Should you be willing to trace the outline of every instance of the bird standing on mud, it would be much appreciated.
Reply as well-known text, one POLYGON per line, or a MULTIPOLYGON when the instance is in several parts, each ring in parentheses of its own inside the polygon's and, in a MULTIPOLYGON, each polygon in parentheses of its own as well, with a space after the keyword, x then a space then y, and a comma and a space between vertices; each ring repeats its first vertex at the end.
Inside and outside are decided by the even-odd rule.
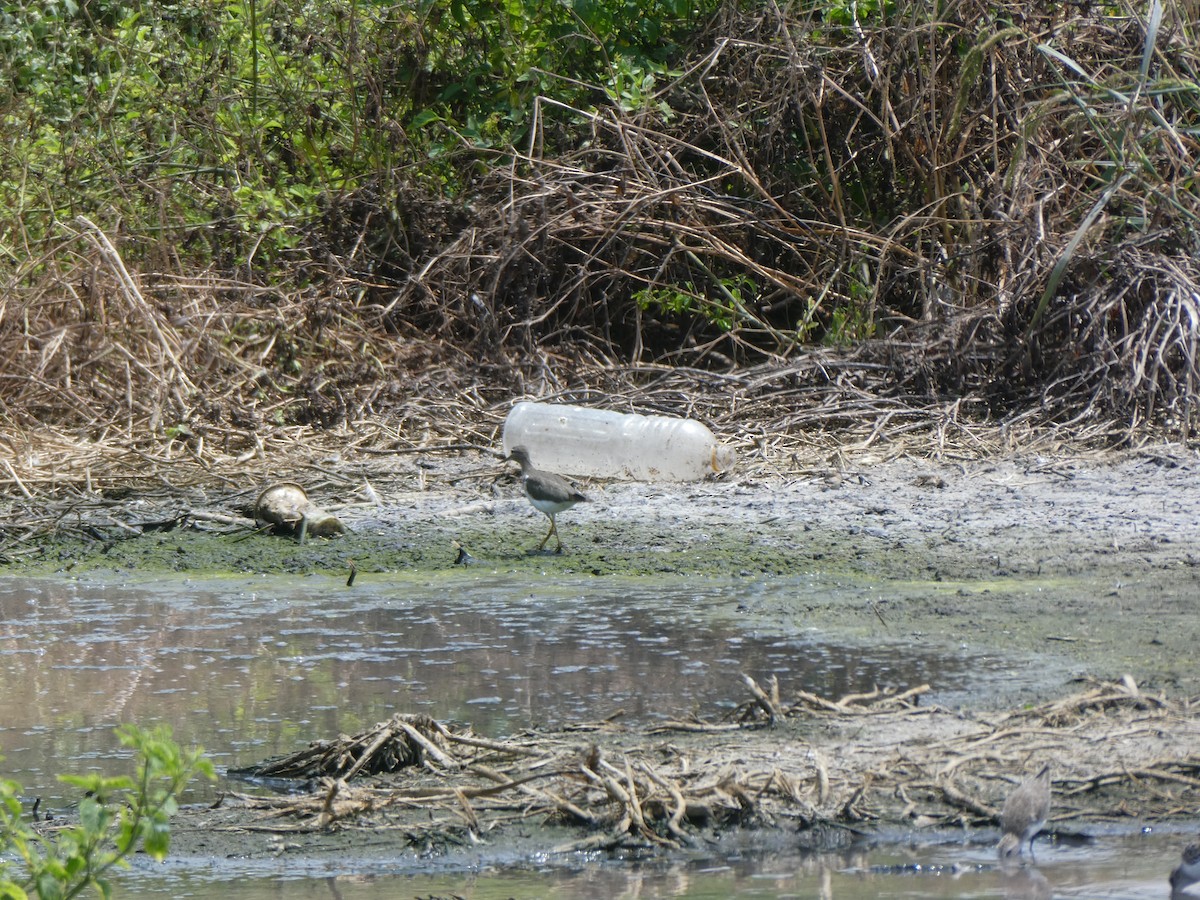
POLYGON ((1020 855, 1027 841, 1032 855, 1034 839, 1044 826, 1049 814, 1051 799, 1050 765, 1046 763, 1037 774, 1021 783, 1007 798, 1001 811, 1000 820, 1003 833, 997 848, 1000 858, 1008 858, 1020 855))
POLYGON ((570 508, 579 502, 589 501, 587 497, 561 476, 539 470, 534 467, 526 448, 519 446, 513 448, 506 459, 518 462, 522 468, 521 478, 524 489, 530 503, 549 518, 551 528, 538 546, 537 551, 542 551, 552 534, 557 540, 556 553, 562 553, 563 545, 557 531, 555 518, 556 514, 570 508))

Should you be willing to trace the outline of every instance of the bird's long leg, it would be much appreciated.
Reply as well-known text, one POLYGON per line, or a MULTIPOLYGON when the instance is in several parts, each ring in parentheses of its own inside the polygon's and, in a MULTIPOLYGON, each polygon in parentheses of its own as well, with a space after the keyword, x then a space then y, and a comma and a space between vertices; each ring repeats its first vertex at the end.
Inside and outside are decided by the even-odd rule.
POLYGON ((563 550, 563 545, 560 537, 557 531, 556 522, 553 516, 551 517, 552 525, 552 530, 557 542, 556 553, 561 554, 563 550))
POLYGON ((553 533, 557 537, 554 515, 547 514, 551 524, 551 528, 550 529, 542 540, 537 549, 538 552, 542 551, 550 537, 553 533))

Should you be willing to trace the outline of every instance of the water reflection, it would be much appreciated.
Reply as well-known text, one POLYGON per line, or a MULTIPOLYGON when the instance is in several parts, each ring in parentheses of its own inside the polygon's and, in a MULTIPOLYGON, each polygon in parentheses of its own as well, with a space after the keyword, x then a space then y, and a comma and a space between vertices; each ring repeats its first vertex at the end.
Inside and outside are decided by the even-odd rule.
POLYGON ((203 744, 220 766, 251 763, 296 749, 309 740, 358 731, 396 712, 426 712, 440 719, 470 722, 482 734, 500 736, 534 726, 550 727, 611 716, 621 710, 631 723, 723 713, 746 698, 738 674, 778 675, 785 692, 799 688, 832 697, 882 684, 908 686, 930 681, 946 699, 1002 664, 951 653, 919 654, 897 644, 831 644, 782 620, 778 634, 750 634, 736 611, 740 598, 759 604, 775 592, 830 591, 832 587, 806 581, 663 583, 594 579, 539 585, 533 593, 527 581, 462 576, 430 581, 359 582, 352 590, 331 579, 133 585, 17 580, 0 581, 0 737, 5 772, 50 802, 60 790, 50 776, 57 771, 125 770, 110 730, 119 722, 170 723, 181 741, 203 744))
MULTIPOLYGON (((360 730, 398 711, 423 711, 441 719, 468 721, 481 733, 498 736, 536 725, 553 726, 624 712, 632 723, 723 713, 745 698, 738 674, 779 675, 783 688, 836 696, 882 684, 934 684, 938 702, 951 703, 994 678, 1039 678, 1036 667, 903 643, 883 631, 862 643, 832 642, 781 615, 772 633, 750 631, 737 606, 802 610, 805 593, 843 599, 849 610, 865 606, 864 589, 851 584, 785 580, 684 583, 587 579, 531 585, 499 578, 459 575, 438 580, 361 580, 352 590, 331 579, 125 585, 0 579, 0 769, 49 806, 69 800, 52 778, 56 772, 126 772, 130 763, 111 733, 118 722, 169 723, 183 742, 204 744, 219 765, 247 764, 296 749, 311 740, 360 730)), ((497 869, 486 861, 471 870, 413 872, 395 859, 305 860, 285 853, 267 860, 169 860, 163 867, 142 862, 121 885, 121 896, 215 897, 232 900, 421 896, 506 897, 912 897, 1167 896, 1166 874, 1178 860, 1180 840, 1175 835, 1159 844, 1039 849, 1038 868, 1005 873, 995 865, 994 849, 949 843, 812 856, 785 846, 764 854, 716 846, 706 859, 638 861, 550 858, 497 869)))
POLYGON ((139 865, 133 877, 122 880, 122 897, 221 896, 222 900, 265 900, 281 896, 296 900, 379 900, 400 897, 459 897, 484 900, 519 897, 564 900, 676 898, 818 898, 822 900, 895 900, 918 897, 963 900, 1040 900, 1050 897, 1129 900, 1168 896, 1166 877, 1179 846, 1177 835, 1128 834, 1106 838, 1086 848, 1049 848, 1039 865, 1003 869, 996 864, 993 848, 950 841, 853 848, 838 853, 804 854, 794 848, 775 847, 768 851, 716 847, 710 856, 688 859, 616 860, 551 857, 534 864, 524 863, 498 869, 482 866, 441 872, 431 860, 428 871, 389 872, 378 864, 360 866, 351 874, 294 869, 286 854, 275 862, 275 877, 261 870, 220 871, 221 885, 212 882, 212 873, 183 867, 139 865))

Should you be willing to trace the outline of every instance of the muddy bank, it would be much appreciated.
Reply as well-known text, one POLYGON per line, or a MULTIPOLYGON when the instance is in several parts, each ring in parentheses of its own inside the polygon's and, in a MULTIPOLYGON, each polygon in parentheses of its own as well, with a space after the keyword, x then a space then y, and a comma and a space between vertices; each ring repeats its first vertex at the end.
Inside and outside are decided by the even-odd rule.
POLYGON ((1121 683, 1094 683, 1066 697, 1022 710, 965 712, 919 705, 920 692, 829 700, 780 692, 772 705, 751 699, 731 723, 670 722, 646 731, 605 722, 493 741, 421 717, 399 716, 362 734, 321 742, 300 753, 313 777, 290 782, 295 793, 285 794, 234 781, 218 808, 184 810, 175 822, 173 840, 175 858, 226 856, 247 863, 295 859, 297 867, 370 868, 384 860, 393 870, 511 864, 530 858, 578 859, 579 854, 678 856, 784 847, 826 851, 905 841, 995 843, 998 812, 1012 787, 1043 761, 1051 761, 1055 797, 1048 831, 1054 841, 1085 844, 1092 834, 1192 818, 1200 801, 1200 754, 1195 751, 1200 718, 1191 704, 1141 692, 1129 678, 1121 683), (387 755, 394 769, 384 774, 342 778, 337 772, 387 755))
MULTIPOLYGON (((723 842, 809 839, 821 847, 888 834, 970 828, 992 841, 996 805, 1036 758, 1049 754, 1057 763, 1058 827, 1065 835, 1115 821, 1192 818, 1200 811, 1193 698, 1200 690, 1194 659, 1200 551, 1200 497, 1195 454, 1167 446, 1154 451, 1081 457, 946 461, 850 459, 835 464, 751 459, 724 480, 686 485, 584 484, 593 500, 559 516, 566 553, 531 554, 546 526, 521 496, 512 471, 485 454, 430 458, 402 466, 348 461, 302 481, 310 497, 349 526, 344 537, 299 541, 256 532, 245 516, 263 484, 185 492, 138 491, 76 504, 55 532, 7 543, 8 571, 64 577, 100 570, 131 578, 300 573, 344 591, 352 568, 358 584, 476 571, 556 578, 843 580, 861 589, 830 601, 807 593, 712 608, 752 629, 811 630, 842 640, 952 645, 1019 658, 1046 673, 1037 689, 1007 692, 1002 683, 968 709, 799 710, 771 727, 646 733, 613 725, 535 737, 566 780, 558 795, 589 781, 580 768, 596 746, 619 774, 644 764, 660 777, 653 791, 635 780, 633 794, 660 804, 642 815, 649 833, 631 829, 603 784, 603 815, 594 821, 564 821, 561 808, 474 800, 479 783, 455 783, 455 804, 434 814, 422 803, 393 804, 384 816, 371 784, 315 785, 305 814, 231 794, 218 811, 187 810, 177 822, 175 852, 185 857, 295 858, 300 868, 317 860, 345 860, 350 847, 394 860, 507 861, 559 847, 606 852, 695 852, 669 830, 673 785, 695 789, 691 779, 709 778, 709 819, 676 823, 700 848, 723 842), (1051 705, 1082 690, 1074 676, 1100 678, 1112 698, 1059 719, 1051 705), (1020 739, 999 749, 994 734, 1004 732, 1020 739), (495 802, 496 825, 480 811, 495 802), (322 822, 320 810, 349 808, 322 822)), ((447 791, 447 772, 421 771, 422 792, 447 791)), ((783 702, 797 701, 781 672, 783 702)))
POLYGON ((851 638, 961 643, 983 651, 1043 654, 1063 661, 1077 673, 1115 679, 1128 672, 1143 684, 1185 694, 1200 693, 1200 672, 1191 663, 1199 632, 1193 610, 1200 591, 1200 494, 1196 454, 1169 446, 1147 451, 1075 457, 948 461, 849 459, 835 464, 750 458, 723 480, 693 484, 585 483, 592 500, 559 516, 566 553, 530 553, 545 532, 546 519, 526 504, 511 468, 481 453, 396 461, 344 461, 303 481, 314 502, 338 516, 350 531, 338 539, 297 540, 256 532, 249 516, 261 482, 239 489, 166 493, 155 487, 71 505, 53 532, 6 543, 7 571, 60 575, 99 570, 130 576, 300 573, 343 586, 354 572, 359 583, 470 571, 511 573, 537 579, 571 576, 782 579, 811 577, 842 578, 861 586, 861 602, 802 600, 742 605, 728 612, 770 628, 807 628, 851 638))
POLYGON ((1167 446, 1159 450, 1076 458, 946 461, 849 459, 837 465, 748 460, 720 480, 682 484, 581 482, 593 500, 561 515, 567 552, 531 554, 547 524, 522 498, 514 471, 487 454, 435 457, 393 466, 374 459, 319 469, 297 462, 288 473, 310 472, 301 482, 314 502, 338 516, 351 532, 339 539, 298 542, 253 532, 253 500, 270 480, 248 476, 242 485, 170 491, 151 483, 45 505, 8 500, 3 507, 4 559, 10 571, 62 573, 82 568, 216 573, 283 572, 339 573, 352 558, 363 575, 443 570, 455 565, 457 540, 479 564, 511 571, 606 574, 779 575, 825 572, 929 581, 1088 575, 1121 578, 1135 572, 1192 566, 1200 561, 1200 501, 1196 454, 1167 446))

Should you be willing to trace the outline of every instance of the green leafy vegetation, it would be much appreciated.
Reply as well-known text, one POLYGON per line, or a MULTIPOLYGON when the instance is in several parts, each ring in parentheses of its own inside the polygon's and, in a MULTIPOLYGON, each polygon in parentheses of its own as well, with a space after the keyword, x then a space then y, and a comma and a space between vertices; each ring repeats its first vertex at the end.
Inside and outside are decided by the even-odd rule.
POLYGON ((747 310, 747 301, 754 293, 754 281, 746 275, 712 280, 710 290, 706 291, 693 284, 664 287, 646 288, 635 293, 634 299, 643 310, 659 309, 676 315, 686 313, 700 316, 725 331, 730 331, 740 324, 752 322, 752 317, 747 310))
POLYGON ((456 192, 482 150, 501 152, 526 140, 537 96, 586 107, 611 98, 630 111, 649 105, 677 50, 674 39, 703 20, 704 8, 682 0, 638 4, 619 0, 568 4, 530 0, 383 5, 353 0, 225 0, 212 4, 23 0, 0 11, 0 60, 6 77, 0 95, 0 135, 11 149, 0 163, 0 202, 10 212, 0 224, 0 242, 10 258, 62 235, 56 226, 84 214, 106 229, 119 225, 129 242, 155 261, 257 266, 293 257, 334 197, 368 183, 390 192, 400 179, 456 192))
POLYGON ((894 17, 898 5, 892 0, 830 0, 823 11, 826 22, 846 28, 874 19, 894 17))
POLYGON ((198 749, 185 751, 172 740, 167 727, 144 730, 129 724, 116 730, 122 744, 138 754, 134 777, 60 776, 60 780, 80 790, 78 824, 51 831, 38 830, 26 820, 18 784, 0 778, 0 897, 15 900, 36 897, 46 900, 65 900, 91 889, 104 899, 113 896, 112 871, 127 865, 128 856, 139 850, 158 862, 166 857, 169 845, 169 818, 177 809, 177 796, 192 777, 215 778, 213 766, 198 749))
POLYGON ((899 0, 837 0, 787 5, 710 0, 504 0, 380 4, 357 0, 227 0, 207 5, 101 0, 20 0, 0 12, 0 138, 0 260, 7 261, 0 352, 23 377, 1 382, 0 415, 15 424, 66 423, 106 434, 94 411, 117 410, 122 429, 204 440, 209 425, 247 451, 260 427, 345 424, 402 406, 415 384, 406 374, 496 364, 513 385, 546 348, 556 359, 677 362, 719 368, 792 358, 803 347, 861 348, 884 359, 866 370, 882 390, 998 416, 1026 407, 1067 421, 1085 409, 1131 423, 1187 428, 1200 411, 1200 318, 1190 306, 1200 257, 1194 136, 1200 129, 1199 23, 1187 9, 968 2, 938 8, 899 0))

